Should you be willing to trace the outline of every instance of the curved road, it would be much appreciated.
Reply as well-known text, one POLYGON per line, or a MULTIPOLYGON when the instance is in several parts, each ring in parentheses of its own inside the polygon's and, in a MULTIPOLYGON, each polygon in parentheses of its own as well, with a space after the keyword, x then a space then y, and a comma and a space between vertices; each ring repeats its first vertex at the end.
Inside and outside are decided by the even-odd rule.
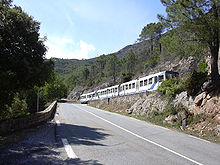
POLYGON ((36 165, 43 164, 59 165, 63 164, 86 165, 128 165, 220 165, 220 145, 213 143, 188 135, 157 126, 132 118, 109 112, 90 107, 86 105, 62 103, 58 103, 57 112, 53 121, 46 123, 40 127, 23 131, 26 138, 19 142, 8 145, 4 148, 0 147, 0 164, 6 164, 15 165, 19 164, 26 165, 36 165))
POLYGON ((94 164, 123 165, 135 165, 133 164, 142 165, 150 164, 148 165, 175 165, 173 164, 184 165, 194 164, 203 165, 219 165, 220 161, 220 145, 216 144, 184 134, 167 129, 128 117, 90 107, 86 105, 72 104, 59 104, 55 121, 58 123, 56 132, 58 137, 66 147, 66 157, 75 158, 82 162, 91 161, 96 163, 94 164))

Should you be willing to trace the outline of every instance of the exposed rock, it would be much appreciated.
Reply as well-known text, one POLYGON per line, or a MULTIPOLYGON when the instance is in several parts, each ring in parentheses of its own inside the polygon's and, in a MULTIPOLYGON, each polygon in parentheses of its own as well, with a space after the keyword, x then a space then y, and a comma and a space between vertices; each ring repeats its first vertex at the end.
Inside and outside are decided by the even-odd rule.
POLYGON ((168 101, 165 100, 161 98, 159 94, 155 93, 153 94, 148 95, 142 99, 139 99, 134 105, 133 103, 132 107, 128 110, 133 113, 131 114, 142 115, 148 115, 148 113, 155 110, 158 111, 163 111, 165 106, 167 105, 168 101))
POLYGON ((140 99, 127 111, 133 112, 131 113, 139 115, 143 113, 143 109, 142 111, 143 107, 142 105, 145 100, 144 99, 140 99))
POLYGON ((219 112, 220 114, 220 98, 215 97, 211 99, 206 102, 207 103, 203 105, 200 109, 200 113, 202 113, 211 117, 212 117, 218 114, 219 112))
POLYGON ((191 56, 186 58, 182 58, 178 56, 174 57, 171 57, 164 61, 160 63, 160 64, 153 68, 149 68, 146 72, 145 74, 147 75, 149 74, 158 72, 166 70, 170 70, 178 72, 181 74, 191 73, 192 71, 196 69, 198 61, 198 60, 191 56))
POLYGON ((218 124, 214 130, 215 134, 218 136, 220 136, 220 124, 218 124))
POLYGON ((204 92, 200 94, 195 98, 194 102, 196 106, 200 106, 202 104, 203 100, 206 96, 206 93, 204 92))
POLYGON ((78 101, 80 97, 80 96, 83 92, 83 91, 86 89, 80 86, 79 86, 75 88, 74 88, 67 97, 68 100, 78 101))
POLYGON ((183 92, 182 92, 176 96, 174 100, 173 99, 173 103, 176 107, 176 105, 181 104, 188 108, 190 111, 194 109, 195 107, 195 106, 192 96, 188 96, 186 91, 185 91, 183 92))
POLYGON ((178 118, 178 116, 176 115, 169 115, 169 116, 165 118, 163 122, 170 124, 172 124, 172 125, 177 122, 178 118))
POLYGON ((214 121, 219 124, 220 124, 220 114, 218 114, 214 117, 214 121))

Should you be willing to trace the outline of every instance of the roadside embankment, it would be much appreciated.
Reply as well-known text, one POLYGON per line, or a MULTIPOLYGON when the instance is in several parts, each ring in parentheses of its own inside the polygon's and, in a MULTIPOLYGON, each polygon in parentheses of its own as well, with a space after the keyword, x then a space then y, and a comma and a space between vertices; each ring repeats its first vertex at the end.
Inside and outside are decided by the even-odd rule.
POLYGON ((187 92, 183 92, 179 94, 171 100, 168 99, 156 92, 153 93, 140 93, 136 94, 117 97, 106 99, 91 101, 88 104, 94 107, 126 115, 133 116, 133 117, 152 122, 153 123, 167 127, 174 128, 180 130, 180 128, 191 134, 204 137, 209 140, 220 142, 220 94, 218 95, 216 94, 212 96, 202 96, 205 94, 201 94, 196 97, 187 96, 187 92))
POLYGON ((28 128, 46 121, 51 118, 54 113, 55 113, 57 104, 57 101, 55 101, 43 111, 38 112, 27 116, 13 119, 11 119, 0 121, 0 135, 3 135, 8 134, 12 132, 26 128, 28 128))

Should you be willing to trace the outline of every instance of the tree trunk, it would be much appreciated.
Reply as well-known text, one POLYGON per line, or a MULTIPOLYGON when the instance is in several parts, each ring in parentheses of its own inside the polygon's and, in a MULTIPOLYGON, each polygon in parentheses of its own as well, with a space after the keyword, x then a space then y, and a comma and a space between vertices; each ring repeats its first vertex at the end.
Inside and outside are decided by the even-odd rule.
POLYGON ((210 76, 211 74, 211 79, 213 83, 220 84, 220 76, 218 70, 218 60, 219 46, 216 46, 220 44, 218 44, 214 46, 212 46, 210 47, 211 53, 211 59, 210 63, 211 67, 211 72, 210 76))
POLYGON ((161 55, 162 53, 162 45, 163 44, 159 43, 159 49, 161 55))
POLYGON ((150 39, 151 48, 150 51, 151 49, 151 54, 153 54, 153 46, 154 48, 153 43, 153 39, 150 39))
MULTIPOLYGON (((211 80, 213 84, 214 85, 218 87, 219 85, 220 87, 220 76, 218 70, 218 62, 219 46, 219 27, 216 27, 215 24, 212 28, 212 41, 209 46, 210 47, 211 55, 211 80)), ((219 15, 218 10, 219 10, 217 5, 214 0, 212 6, 213 17, 214 15, 214 20, 218 20, 219 19, 219 15)))

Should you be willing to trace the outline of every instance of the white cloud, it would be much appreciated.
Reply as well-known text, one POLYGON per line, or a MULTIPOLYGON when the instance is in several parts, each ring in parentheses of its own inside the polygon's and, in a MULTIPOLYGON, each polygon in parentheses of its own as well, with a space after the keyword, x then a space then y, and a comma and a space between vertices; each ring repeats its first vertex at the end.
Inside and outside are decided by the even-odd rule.
POLYGON ((46 53, 46 58, 57 57, 55 58, 73 59, 88 59, 89 57, 89 53, 96 50, 95 46, 94 46, 91 44, 86 43, 86 42, 81 40, 78 42, 76 42, 69 38, 52 38, 51 40, 49 39, 46 44, 46 45, 48 48, 47 55, 46 53))

